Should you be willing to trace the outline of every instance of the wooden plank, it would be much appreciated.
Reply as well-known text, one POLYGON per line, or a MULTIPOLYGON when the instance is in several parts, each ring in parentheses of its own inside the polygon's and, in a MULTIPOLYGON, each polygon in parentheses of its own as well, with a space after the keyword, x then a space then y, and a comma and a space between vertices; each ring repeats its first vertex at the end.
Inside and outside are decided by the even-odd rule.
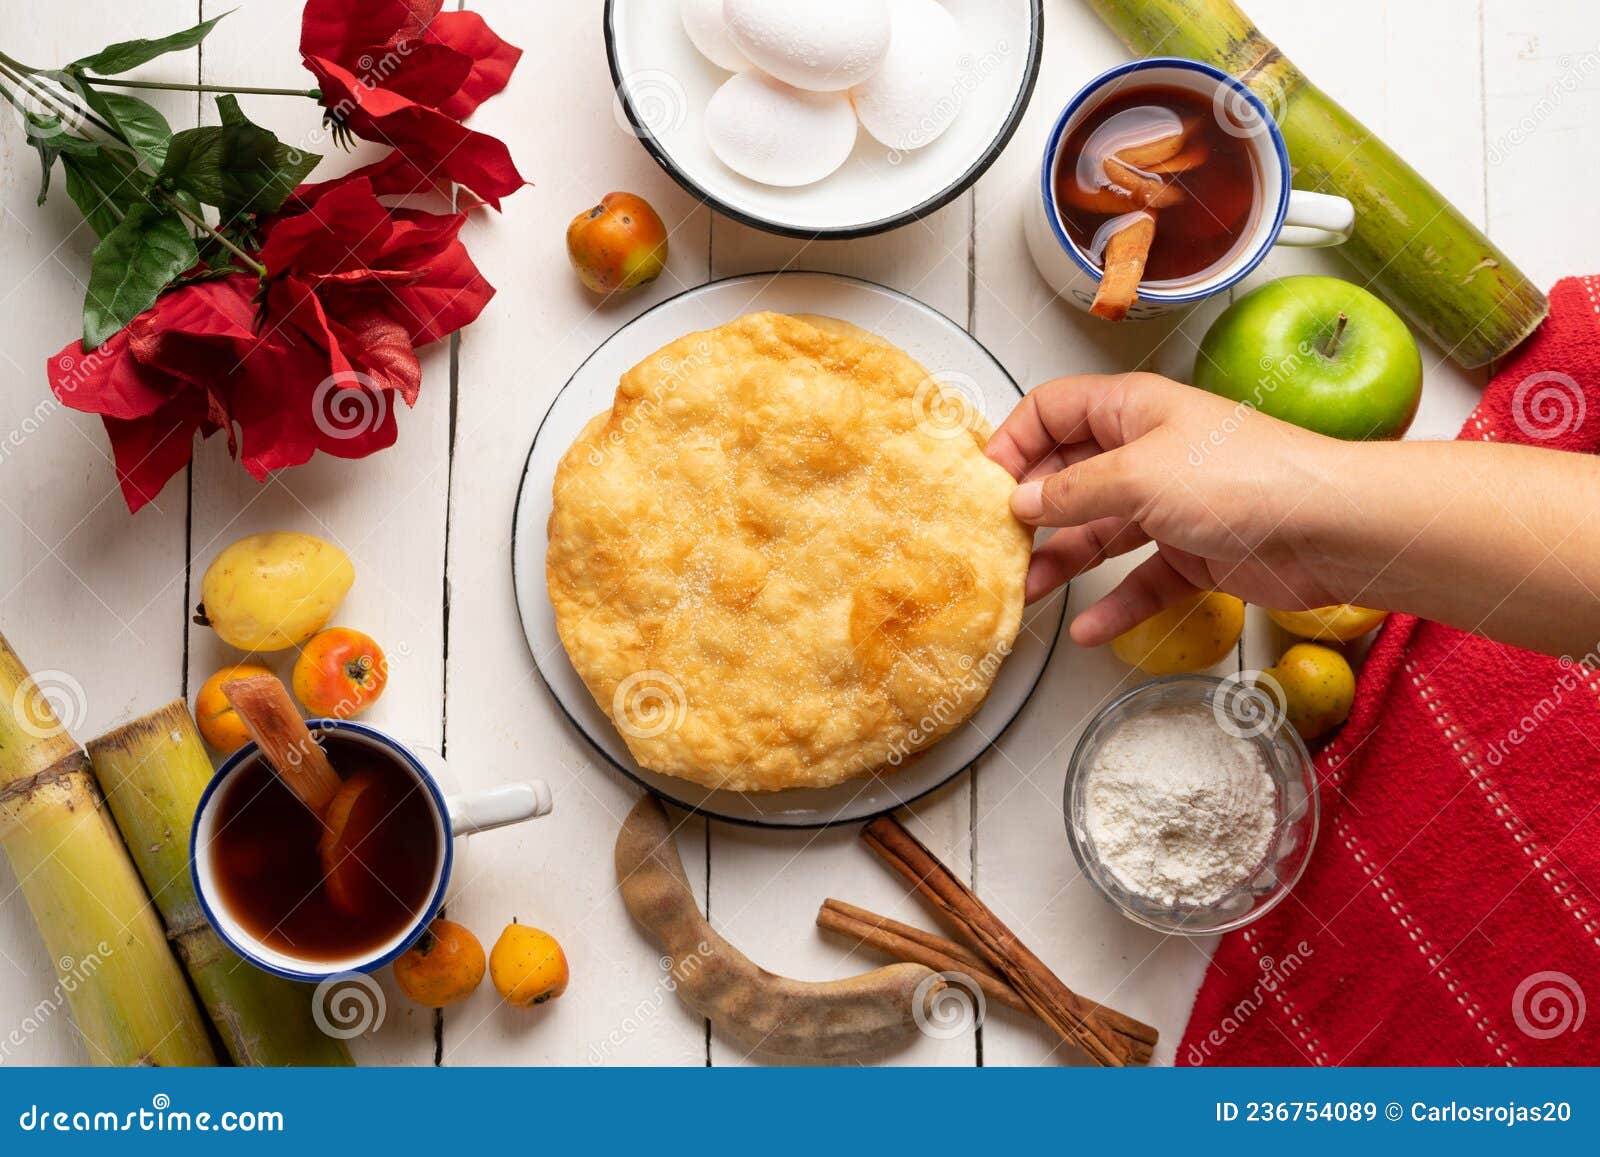
MULTIPOLYGON (((981 896, 1076 991, 1105 1001, 1163 1030, 1158 1059, 1168 1057, 1205 959, 1197 945, 1139 930, 1100 900, 1076 869, 1065 836, 1061 797, 1066 765, 1082 725, 1100 706, 1141 679, 1103 650, 1085 651, 1063 639, 1033 699, 978 780, 976 888, 981 896)), ((1044 140, 1065 103, 1091 77, 1125 58, 1121 48, 1082 4, 1047 4, 1044 63, 1032 104, 1015 139, 978 187, 976 333, 1028 388, 1064 374, 1148 369, 1182 378, 1191 369, 1197 340, 1221 305, 1207 305, 1187 317, 1110 326, 1057 299, 1035 271, 1020 227, 1024 198, 1036 190, 1044 140)), ((1042 1025, 1003 1009, 993 1010, 984 1034, 983 1064, 1077 1062, 1042 1025)), ((1103 566, 1072 585, 1067 595, 1069 616, 1107 592, 1146 552, 1103 566)))
POLYGON ((1546 289, 1559 277, 1592 273, 1600 266, 1600 239, 1593 228, 1593 192, 1600 169, 1594 127, 1600 118, 1600 8, 1592 4, 1530 4, 1507 0, 1487 0, 1483 3, 1485 92, 1486 194, 1490 233, 1546 289))
MULTIPOLYGON (((1325 9, 1307 0, 1258 0, 1250 9, 1262 27, 1305 71, 1427 177, 1471 219, 1483 226, 1485 185, 1478 9, 1477 0, 1445 0, 1430 6, 1384 4, 1383 0, 1358 0, 1330 27, 1325 9), (1422 108, 1450 110, 1445 119, 1416 115, 1422 108), (1416 59, 1428 59, 1428 68, 1413 67, 1416 59)), ((1475 404, 1488 377, 1487 370, 1465 371, 1448 360, 1438 347, 1423 341, 1424 392, 1410 438, 1453 438, 1475 404)), ((1287 274, 1311 274, 1350 278, 1353 272, 1333 250, 1279 249, 1246 281, 1245 290, 1287 274)), ((1272 664, 1292 640, 1252 606, 1244 642, 1244 666, 1256 670, 1272 664)))
MULTIPOLYGON (((82 741, 182 692, 185 480, 181 473, 154 504, 132 518, 122 502, 101 421, 55 403, 46 380, 45 363, 80 332, 82 303, 95 237, 65 194, 61 167, 55 167, 49 203, 38 208, 39 162, 9 103, 0 114, 0 243, 7 270, 0 296, 0 540, 0 628, 44 686, 58 689, 74 734, 82 741)), ((0 864, 0 1065, 87 1064, 50 962, 7 864, 0 864)), ((103 0, 72 5, 41 8, 26 20, 8 20, 6 52, 39 68, 59 65, 121 39, 181 28, 195 22, 191 0, 155 0, 138 8, 103 0)), ((191 50, 137 70, 132 77, 195 79, 197 54, 191 50)), ((178 94, 149 94, 175 129, 194 124, 194 101, 178 94)))
MULTIPOLYGON (((558 390, 591 350, 630 317, 706 277, 708 215, 651 162, 636 140, 617 126, 595 5, 534 5, 494 0, 474 6, 502 36, 526 49, 511 88, 477 113, 473 124, 506 140, 531 186, 506 201, 504 214, 479 213, 468 229, 467 244, 499 293, 486 320, 461 339, 450 545, 448 756, 464 780, 478 787, 532 774, 548 780, 555 793, 555 813, 533 825, 476 837, 469 881, 451 914, 475 929, 488 945, 512 917, 547 928, 562 941, 572 966, 572 984, 563 999, 534 1011, 503 1009, 489 985, 444 1018, 445 1064, 705 1064, 705 1027, 670 995, 655 951, 632 926, 615 892, 612 852, 615 833, 639 790, 613 775, 560 713, 538 678, 520 627, 511 585, 510 546, 514 502, 533 433, 558 390), (654 285, 601 305, 578 284, 565 255, 564 229, 573 216, 616 188, 641 193, 657 208, 671 231, 669 269, 654 285)), ((690 879, 704 880, 704 825, 692 820, 680 829, 680 846, 690 879)))
MULTIPOLYGON (((1338 21, 1329 21, 1326 8, 1308 0, 1257 0, 1250 11, 1262 28, 1306 73, 1377 133, 1477 224, 1484 224, 1484 172, 1478 0, 1443 0, 1427 5, 1389 4, 1382 0, 1357 0, 1343 7, 1338 21)), ((1425 388, 1411 437, 1453 438, 1480 394, 1487 372, 1462 370, 1424 340, 1425 388)), ((1352 279, 1353 270, 1331 250, 1296 250, 1279 247, 1247 281, 1244 289, 1290 274, 1318 274, 1352 279)))
MULTIPOLYGON (((884 961, 822 934, 814 926, 816 910, 830 894, 929 927, 929 916, 860 844, 857 824, 829 831, 789 832, 760 831, 715 822, 711 829, 711 917, 716 927, 766 968, 803 979, 833 979, 876 967, 884 961)), ((926 219, 869 239, 809 243, 767 234, 718 216, 714 220, 712 238, 713 277, 780 269, 833 272, 875 281, 906 293, 965 325, 968 314, 968 248, 972 208, 970 192, 926 219)), ((970 864, 970 782, 966 775, 909 810, 905 820, 936 853, 965 875, 970 864)), ((888 1063, 971 1064, 975 1056, 975 1033, 969 1031, 956 1036, 921 1039, 888 1063)), ((711 1057, 717 1065, 750 1063, 743 1049, 713 1036, 711 1057)))
MULTIPOLYGON (((340 546, 354 562, 356 583, 331 622, 364 630, 384 647, 392 668, 385 696, 363 719, 411 743, 437 749, 442 741, 444 553, 451 389, 449 349, 443 342, 422 354, 423 384, 417 407, 398 413, 398 444, 368 459, 354 462, 324 456, 258 484, 230 457, 222 437, 211 438, 196 455, 193 478, 190 601, 197 601, 200 579, 214 554, 241 536, 267 530, 294 530, 314 534, 340 546)), ((311 88, 315 81, 299 64, 299 24, 280 5, 244 5, 223 20, 203 47, 203 82, 311 88)), ((320 106, 306 98, 243 95, 239 100, 247 115, 295 147, 325 154, 314 180, 334 175, 382 152, 375 147, 352 159, 333 146, 322 127, 320 106)), ((434 1056, 434 1015, 405 1001, 384 969, 379 977, 388 1007, 381 1029, 351 1043, 361 1063, 428 1064, 434 1056)), ((190 626, 190 696, 211 672, 242 657, 206 628, 190 626)), ((265 656, 266 663, 287 679, 294 651, 265 656)), ((215 103, 207 96, 200 106, 204 123, 216 123, 215 103)), ((228 4, 207 0, 206 17, 227 10, 228 4)))

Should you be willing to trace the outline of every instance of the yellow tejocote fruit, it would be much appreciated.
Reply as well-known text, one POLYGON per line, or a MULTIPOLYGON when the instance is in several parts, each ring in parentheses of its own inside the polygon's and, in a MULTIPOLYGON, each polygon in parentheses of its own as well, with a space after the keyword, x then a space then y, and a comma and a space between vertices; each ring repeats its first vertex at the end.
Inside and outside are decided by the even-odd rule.
POLYGON ((1244 603, 1236 597, 1220 592, 1202 592, 1145 620, 1112 641, 1111 650, 1122 661, 1151 675, 1167 675, 1202 671, 1221 661, 1236 645, 1244 626, 1244 603))
POLYGON ((1268 610, 1267 614, 1278 625, 1291 634, 1302 638, 1328 642, 1348 642, 1367 634, 1381 624, 1387 616, 1387 612, 1348 604, 1337 604, 1300 611, 1268 610))
POLYGON ((325 625, 355 580, 351 561, 339 547, 313 536, 297 532, 279 531, 246 536, 224 549, 209 565, 202 582, 199 621, 210 625, 226 643, 246 651, 269 652, 293 647, 312 636, 325 625))

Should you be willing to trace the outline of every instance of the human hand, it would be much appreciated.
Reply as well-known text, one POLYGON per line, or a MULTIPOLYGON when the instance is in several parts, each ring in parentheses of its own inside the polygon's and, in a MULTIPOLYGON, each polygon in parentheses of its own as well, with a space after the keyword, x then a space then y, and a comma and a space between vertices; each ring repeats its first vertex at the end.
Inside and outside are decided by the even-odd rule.
POLYGON ((1102 561, 1154 541, 1158 552, 1134 568, 1114 590, 1075 618, 1069 632, 1079 645, 1099 645, 1200 590, 1221 590, 1268 607, 1304 608, 1344 601, 1333 588, 1351 585, 1338 560, 1319 548, 1314 518, 1325 513, 1335 481, 1333 458, 1344 444, 1289 425, 1250 408, 1152 374, 1067 377, 1046 383, 1030 392, 990 439, 985 452, 1022 483, 1012 496, 1012 513, 1029 525, 1061 527, 1034 554, 1026 583, 1030 603, 1102 561))

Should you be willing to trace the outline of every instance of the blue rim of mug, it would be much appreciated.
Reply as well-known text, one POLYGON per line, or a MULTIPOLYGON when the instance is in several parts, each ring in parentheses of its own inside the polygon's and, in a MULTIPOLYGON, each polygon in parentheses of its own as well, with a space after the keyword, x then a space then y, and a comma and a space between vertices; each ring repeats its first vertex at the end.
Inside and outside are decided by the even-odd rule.
MULTIPOLYGON (((305 721, 312 732, 349 731, 377 742, 402 760, 431 794, 442 826, 443 862, 436 890, 403 940, 380 957, 352 968, 326 969, 311 971, 283 968, 265 961, 256 951, 235 941, 223 927, 208 901, 198 868, 198 821, 190 826, 190 873, 198 901, 207 922, 228 947, 259 969, 286 979, 305 982, 318 982, 350 972, 371 973, 399 957, 431 922, 441 908, 453 865, 453 845, 449 814, 441 790, 426 767, 400 742, 375 728, 354 721, 329 718, 316 718, 305 721)), ((196 819, 203 814, 220 787, 245 760, 259 753, 253 740, 228 757, 207 785, 195 810, 196 819)))
POLYGON ((1224 280, 1207 288, 1183 291, 1138 289, 1138 300, 1154 303, 1177 304, 1196 302, 1227 290, 1250 274, 1265 258, 1281 232, 1287 214, 1291 190, 1291 173, 1286 145, 1276 121, 1260 98, 1233 75, 1203 62, 1181 57, 1152 57, 1128 62, 1103 72, 1081 88, 1060 114, 1047 140, 1041 174, 1041 191, 1049 224, 1059 244, 1087 276, 1097 283, 1102 276, 1065 233, 1055 201, 1053 169, 1066 127, 1076 112, 1111 82, 1128 74, 1154 68, 1176 68, 1200 73, 1229 88, 1249 103, 1264 124, 1278 158, 1282 179, 1273 225, 1255 252, 1224 280))

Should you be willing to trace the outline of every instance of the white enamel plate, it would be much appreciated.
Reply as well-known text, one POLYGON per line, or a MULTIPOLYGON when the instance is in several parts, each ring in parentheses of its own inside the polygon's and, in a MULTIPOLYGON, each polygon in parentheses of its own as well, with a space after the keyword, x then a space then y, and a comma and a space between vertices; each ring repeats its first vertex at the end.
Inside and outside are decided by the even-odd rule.
POLYGON ((844 319, 886 338, 915 358, 939 380, 957 385, 996 425, 1022 396, 1012 379, 988 351, 947 317, 904 295, 876 284, 828 274, 785 273, 748 275, 710 283, 663 302, 617 331, 588 358, 557 396, 537 432, 524 473, 516 511, 513 556, 514 582, 523 625, 538 671, 561 707, 603 758, 653 792, 685 808, 735 822, 776 827, 813 827, 867 818, 912 801, 955 777, 998 741, 1036 686, 1058 638, 1065 604, 1061 597, 1049 599, 1029 610, 1016 643, 980 709, 956 731, 901 766, 829 788, 753 794, 714 790, 642 769, 572 667, 560 642, 545 583, 546 529, 552 505, 552 484, 559 460, 590 418, 610 407, 620 376, 654 351, 685 334, 714 327, 756 310, 820 314, 844 319))
POLYGON ((700 55, 682 28, 679 0, 607 0, 604 17, 607 56, 617 93, 616 118, 687 191, 731 217, 756 228, 795 237, 849 238, 878 233, 934 212, 969 188, 1004 149, 1020 122, 1039 72, 1043 35, 1042 0, 940 0, 961 26, 963 52, 941 106, 960 110, 943 134, 922 148, 896 153, 860 130, 853 153, 837 171, 815 184, 790 188, 768 187, 734 173, 713 154, 705 133, 704 114, 710 97, 731 76, 700 55))

